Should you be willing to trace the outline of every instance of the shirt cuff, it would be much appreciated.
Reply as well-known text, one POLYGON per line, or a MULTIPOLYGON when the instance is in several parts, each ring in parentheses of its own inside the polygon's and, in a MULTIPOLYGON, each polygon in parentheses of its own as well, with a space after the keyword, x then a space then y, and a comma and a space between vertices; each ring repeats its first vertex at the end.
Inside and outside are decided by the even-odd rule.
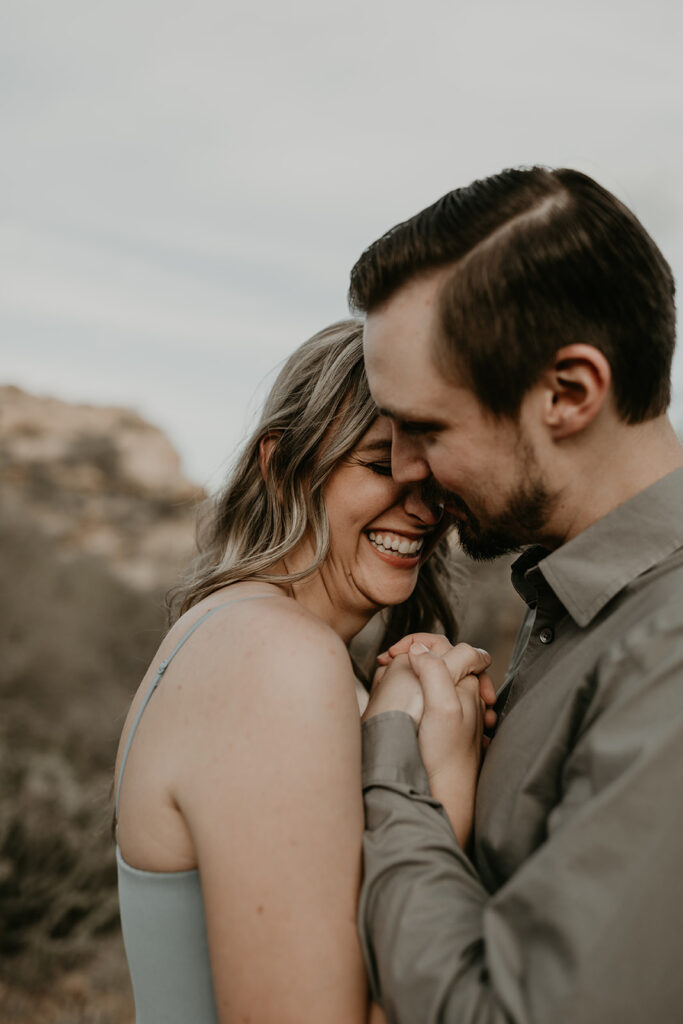
POLYGON ((363 789, 375 786, 402 786, 419 795, 431 797, 428 779, 420 754, 417 738, 417 728, 411 716, 403 711, 386 711, 365 721, 362 726, 363 789))

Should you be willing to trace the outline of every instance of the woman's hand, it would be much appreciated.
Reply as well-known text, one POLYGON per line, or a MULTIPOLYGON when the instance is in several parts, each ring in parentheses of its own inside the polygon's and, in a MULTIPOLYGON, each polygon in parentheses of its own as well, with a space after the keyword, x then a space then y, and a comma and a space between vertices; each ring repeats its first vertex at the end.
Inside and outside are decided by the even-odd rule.
POLYGON ((419 680, 423 697, 423 712, 419 723, 418 740, 433 796, 441 802, 448 816, 459 844, 464 848, 469 841, 473 822, 476 785, 482 752, 484 725, 495 726, 496 716, 492 706, 496 698, 492 681, 485 671, 491 660, 487 652, 464 644, 451 645, 447 638, 431 634, 414 634, 400 641, 378 660, 389 666, 378 670, 388 672, 395 661, 403 661, 407 653, 411 669, 419 680))
POLYGON ((485 705, 480 695, 480 681, 478 676, 471 673, 460 677, 456 683, 445 657, 434 656, 422 644, 411 647, 409 655, 412 668, 420 680, 424 697, 424 712, 418 732, 418 742, 433 796, 443 805, 459 844, 464 850, 468 844, 473 826, 476 785, 481 760, 485 705))

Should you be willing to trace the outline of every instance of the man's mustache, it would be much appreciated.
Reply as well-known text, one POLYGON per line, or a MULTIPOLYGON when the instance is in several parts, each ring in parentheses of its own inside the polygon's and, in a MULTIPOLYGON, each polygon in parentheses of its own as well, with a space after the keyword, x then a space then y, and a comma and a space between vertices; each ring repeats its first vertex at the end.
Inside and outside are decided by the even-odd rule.
POLYGON ((448 516, 455 517, 456 521, 462 517, 466 521, 471 524, 475 524, 477 520, 467 503, 456 493, 446 490, 433 480, 424 482, 421 493, 423 500, 429 507, 441 509, 448 516), (461 513, 461 517, 457 516, 457 512, 461 513))

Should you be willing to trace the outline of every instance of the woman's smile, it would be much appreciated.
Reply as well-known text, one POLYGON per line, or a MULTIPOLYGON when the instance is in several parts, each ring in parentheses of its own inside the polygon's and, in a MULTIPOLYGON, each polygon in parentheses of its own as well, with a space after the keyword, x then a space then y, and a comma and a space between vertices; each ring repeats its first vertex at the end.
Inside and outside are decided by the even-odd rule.
POLYGON ((406 535, 384 529, 367 531, 365 535, 376 553, 381 559, 389 564, 408 569, 412 569, 419 564, 421 551, 424 543, 424 535, 417 538, 411 538, 406 535))

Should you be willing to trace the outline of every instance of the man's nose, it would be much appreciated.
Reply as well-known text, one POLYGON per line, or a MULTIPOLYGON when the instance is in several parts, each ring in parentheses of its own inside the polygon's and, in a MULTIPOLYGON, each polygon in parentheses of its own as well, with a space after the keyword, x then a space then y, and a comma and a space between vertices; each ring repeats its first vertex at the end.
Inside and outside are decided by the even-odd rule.
POLYGON ((414 483, 427 479, 430 475, 429 465, 423 457, 418 447, 413 440, 405 436, 398 430, 394 429, 392 433, 392 446, 391 453, 392 475, 397 483, 403 484, 414 483))

